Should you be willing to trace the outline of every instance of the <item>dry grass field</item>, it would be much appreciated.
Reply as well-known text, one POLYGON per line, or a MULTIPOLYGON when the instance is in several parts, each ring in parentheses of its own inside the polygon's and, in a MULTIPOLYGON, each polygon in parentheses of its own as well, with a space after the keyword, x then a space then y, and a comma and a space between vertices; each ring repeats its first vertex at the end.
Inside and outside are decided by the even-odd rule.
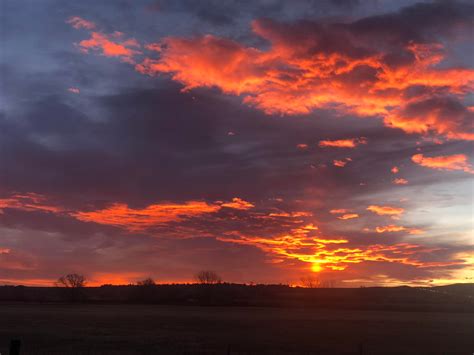
POLYGON ((472 354, 474 350, 474 318, 472 313, 375 311, 237 307, 209 307, 146 305, 36 304, 12 304, 2 303, 0 307, 0 354, 7 354, 9 339, 18 338, 22 341, 21 354, 206 354, 412 354, 463 355, 472 354))

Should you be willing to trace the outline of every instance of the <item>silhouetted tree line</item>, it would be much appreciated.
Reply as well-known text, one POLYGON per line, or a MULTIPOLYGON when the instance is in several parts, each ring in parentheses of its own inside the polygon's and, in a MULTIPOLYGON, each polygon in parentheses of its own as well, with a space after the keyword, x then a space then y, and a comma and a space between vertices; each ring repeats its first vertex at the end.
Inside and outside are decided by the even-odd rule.
POLYGON ((317 279, 307 278, 301 281, 304 287, 291 287, 287 285, 250 285, 225 283, 217 273, 206 271, 195 274, 196 284, 158 284, 150 277, 131 285, 118 286, 106 285, 98 287, 86 287, 87 281, 83 275, 69 274, 59 278, 54 287, 0 286, 0 301, 47 302, 133 303, 146 303, 178 305, 230 306, 305 307, 317 307, 347 309, 399 310, 440 310, 474 312, 474 284, 454 285, 447 287, 414 288, 406 287, 385 288, 381 287, 351 288, 336 288, 317 279))

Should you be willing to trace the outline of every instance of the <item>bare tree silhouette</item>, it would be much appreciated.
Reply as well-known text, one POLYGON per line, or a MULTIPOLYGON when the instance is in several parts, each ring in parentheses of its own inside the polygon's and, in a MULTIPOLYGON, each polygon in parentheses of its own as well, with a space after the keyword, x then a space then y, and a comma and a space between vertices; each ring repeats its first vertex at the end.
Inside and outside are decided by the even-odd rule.
POLYGON ((323 280, 309 276, 305 276, 300 278, 301 285, 306 288, 335 288, 336 286, 336 281, 331 279, 327 280, 323 280))
POLYGON ((320 288, 322 283, 319 279, 311 277, 312 276, 305 276, 300 278, 301 283, 303 287, 308 288, 320 288))
POLYGON ((72 274, 68 274, 59 278, 56 283, 56 286, 60 287, 73 288, 81 288, 85 286, 86 284, 86 278, 82 275, 81 275, 73 273, 72 274))
POLYGON ((196 281, 201 284, 217 284, 222 282, 222 278, 215 272, 211 270, 203 270, 199 272, 195 275, 195 277, 196 281))
POLYGON ((137 286, 149 287, 150 286, 155 286, 156 284, 154 280, 155 279, 150 278, 146 278, 146 279, 138 281, 137 284, 137 286))
POLYGON ((57 286, 66 289, 66 292, 63 292, 64 299, 74 302, 84 299, 85 295, 82 290, 86 284, 86 280, 85 276, 76 273, 72 273, 63 276, 59 278, 55 284, 57 286))

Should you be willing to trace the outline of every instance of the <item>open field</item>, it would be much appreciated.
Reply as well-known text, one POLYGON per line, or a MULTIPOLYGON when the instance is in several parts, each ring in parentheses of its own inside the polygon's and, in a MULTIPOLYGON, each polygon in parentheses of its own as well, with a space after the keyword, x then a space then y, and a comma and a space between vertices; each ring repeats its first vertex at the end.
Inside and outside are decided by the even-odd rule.
POLYGON ((1 303, 0 308, 0 353, 6 354, 9 340, 16 337, 22 340, 22 354, 229 354, 440 354, 471 354, 474 350, 474 318, 472 313, 432 312, 412 312, 287 308, 239 307, 211 307, 148 305, 39 304, 1 303))

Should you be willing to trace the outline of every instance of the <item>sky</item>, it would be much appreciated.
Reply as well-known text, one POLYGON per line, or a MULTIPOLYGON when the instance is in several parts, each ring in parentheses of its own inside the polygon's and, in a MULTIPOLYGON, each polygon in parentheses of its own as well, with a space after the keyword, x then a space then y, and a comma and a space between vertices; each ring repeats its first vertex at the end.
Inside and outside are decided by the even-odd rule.
POLYGON ((409 285, 424 286, 473 281, 473 183, 474 51, 473 34, 474 4, 453 1, 331 0, 260 1, 214 0, 118 0, 114 1, 4 0, 0 4, 0 284, 51 286, 60 275, 73 272, 85 275, 89 285, 128 284, 151 276, 158 282, 191 282, 199 270, 215 270, 226 282, 298 284, 302 278, 314 278, 344 287, 409 285))

